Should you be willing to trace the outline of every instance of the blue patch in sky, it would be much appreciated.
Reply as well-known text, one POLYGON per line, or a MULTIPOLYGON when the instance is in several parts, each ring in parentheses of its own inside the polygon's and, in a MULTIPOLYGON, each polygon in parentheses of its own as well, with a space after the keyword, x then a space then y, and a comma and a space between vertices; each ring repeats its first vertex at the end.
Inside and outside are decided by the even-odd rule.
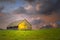
POLYGON ((3 11, 4 12, 8 12, 9 14, 12 10, 13 11, 18 8, 24 6, 26 2, 23 0, 16 0, 16 2, 15 3, 5 2, 0 2, 0 5, 5 7, 3 11))

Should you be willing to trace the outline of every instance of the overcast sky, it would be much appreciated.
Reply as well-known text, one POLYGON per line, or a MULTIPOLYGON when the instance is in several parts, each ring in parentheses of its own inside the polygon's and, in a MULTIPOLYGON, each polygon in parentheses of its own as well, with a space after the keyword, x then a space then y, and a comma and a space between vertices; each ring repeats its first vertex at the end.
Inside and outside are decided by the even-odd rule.
POLYGON ((58 22, 60 21, 60 17, 59 19, 60 15, 60 0, 0 0, 0 28, 1 28, 5 29, 9 24, 15 21, 26 19, 33 25, 39 26, 42 22, 48 23, 53 22, 51 23, 58 22))

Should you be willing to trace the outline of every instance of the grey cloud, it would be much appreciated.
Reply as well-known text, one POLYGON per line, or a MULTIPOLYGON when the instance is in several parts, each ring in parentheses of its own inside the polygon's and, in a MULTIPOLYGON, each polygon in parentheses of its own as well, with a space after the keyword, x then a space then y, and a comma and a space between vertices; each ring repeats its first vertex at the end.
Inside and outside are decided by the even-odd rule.
POLYGON ((0 6, 0 14, 4 8, 4 6, 0 6))
POLYGON ((15 2, 17 0, 0 0, 0 2, 15 2))
POLYGON ((18 14, 26 13, 26 9, 25 11, 24 7, 20 7, 13 12, 16 12, 18 14))
POLYGON ((24 0, 30 3, 36 1, 34 0, 24 0))
POLYGON ((6 29, 6 28, 9 24, 10 23, 16 20, 16 19, 13 15, 15 14, 5 13, 1 13, 5 15, 1 16, 0 17, 0 28, 5 29, 6 29))
POLYGON ((38 1, 34 0, 25 0, 30 3, 31 5, 36 5, 35 3, 39 3, 38 2, 43 5, 40 6, 40 10, 36 12, 40 14, 51 15, 53 11, 58 12, 60 9, 60 0, 36 0, 38 1), (32 4, 30 2, 34 3, 32 4))
POLYGON ((35 13, 36 15, 35 10, 27 10, 23 7, 20 7, 18 8, 12 12, 15 12, 17 14, 22 14, 31 15, 35 15, 35 13))
POLYGON ((47 17, 52 19, 52 18, 53 16, 55 20, 60 20, 60 0, 39 0, 37 1, 36 0, 32 1, 34 3, 32 4, 31 4, 34 8, 34 4, 36 6, 37 4, 36 3, 38 3, 41 4, 39 10, 40 11, 36 11, 34 10, 36 14, 40 15, 43 14, 41 15, 46 15, 47 17), (48 17, 51 15, 52 17, 48 17), (37 2, 35 3, 34 1, 35 1, 37 2), (54 12, 54 13, 53 14, 53 12, 54 12))
POLYGON ((42 23, 44 21, 40 20, 33 20, 31 23, 35 25, 38 24, 42 23))
POLYGON ((41 13, 39 14, 43 14, 50 15, 54 10, 55 12, 59 9, 60 11, 60 7, 59 3, 60 5, 60 0, 50 0, 46 1, 42 0, 45 1, 41 3, 42 5, 39 12, 41 13))

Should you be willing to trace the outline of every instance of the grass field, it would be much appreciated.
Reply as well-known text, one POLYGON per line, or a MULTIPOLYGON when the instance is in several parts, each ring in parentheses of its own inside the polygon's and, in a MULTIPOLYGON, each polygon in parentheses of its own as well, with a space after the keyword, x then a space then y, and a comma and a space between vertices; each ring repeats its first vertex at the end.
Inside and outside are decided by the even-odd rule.
POLYGON ((0 30, 0 40, 60 40, 60 29, 42 29, 38 30, 29 30, 25 31, 21 30, 0 30))

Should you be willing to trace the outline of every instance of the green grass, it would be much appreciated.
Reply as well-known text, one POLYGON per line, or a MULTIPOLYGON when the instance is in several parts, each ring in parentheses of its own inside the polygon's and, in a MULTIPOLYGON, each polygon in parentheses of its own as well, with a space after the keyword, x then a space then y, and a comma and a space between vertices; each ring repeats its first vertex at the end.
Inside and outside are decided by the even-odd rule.
POLYGON ((38 30, 29 30, 25 31, 21 30, 0 30, 0 40, 60 40, 60 29, 42 29, 38 30))

